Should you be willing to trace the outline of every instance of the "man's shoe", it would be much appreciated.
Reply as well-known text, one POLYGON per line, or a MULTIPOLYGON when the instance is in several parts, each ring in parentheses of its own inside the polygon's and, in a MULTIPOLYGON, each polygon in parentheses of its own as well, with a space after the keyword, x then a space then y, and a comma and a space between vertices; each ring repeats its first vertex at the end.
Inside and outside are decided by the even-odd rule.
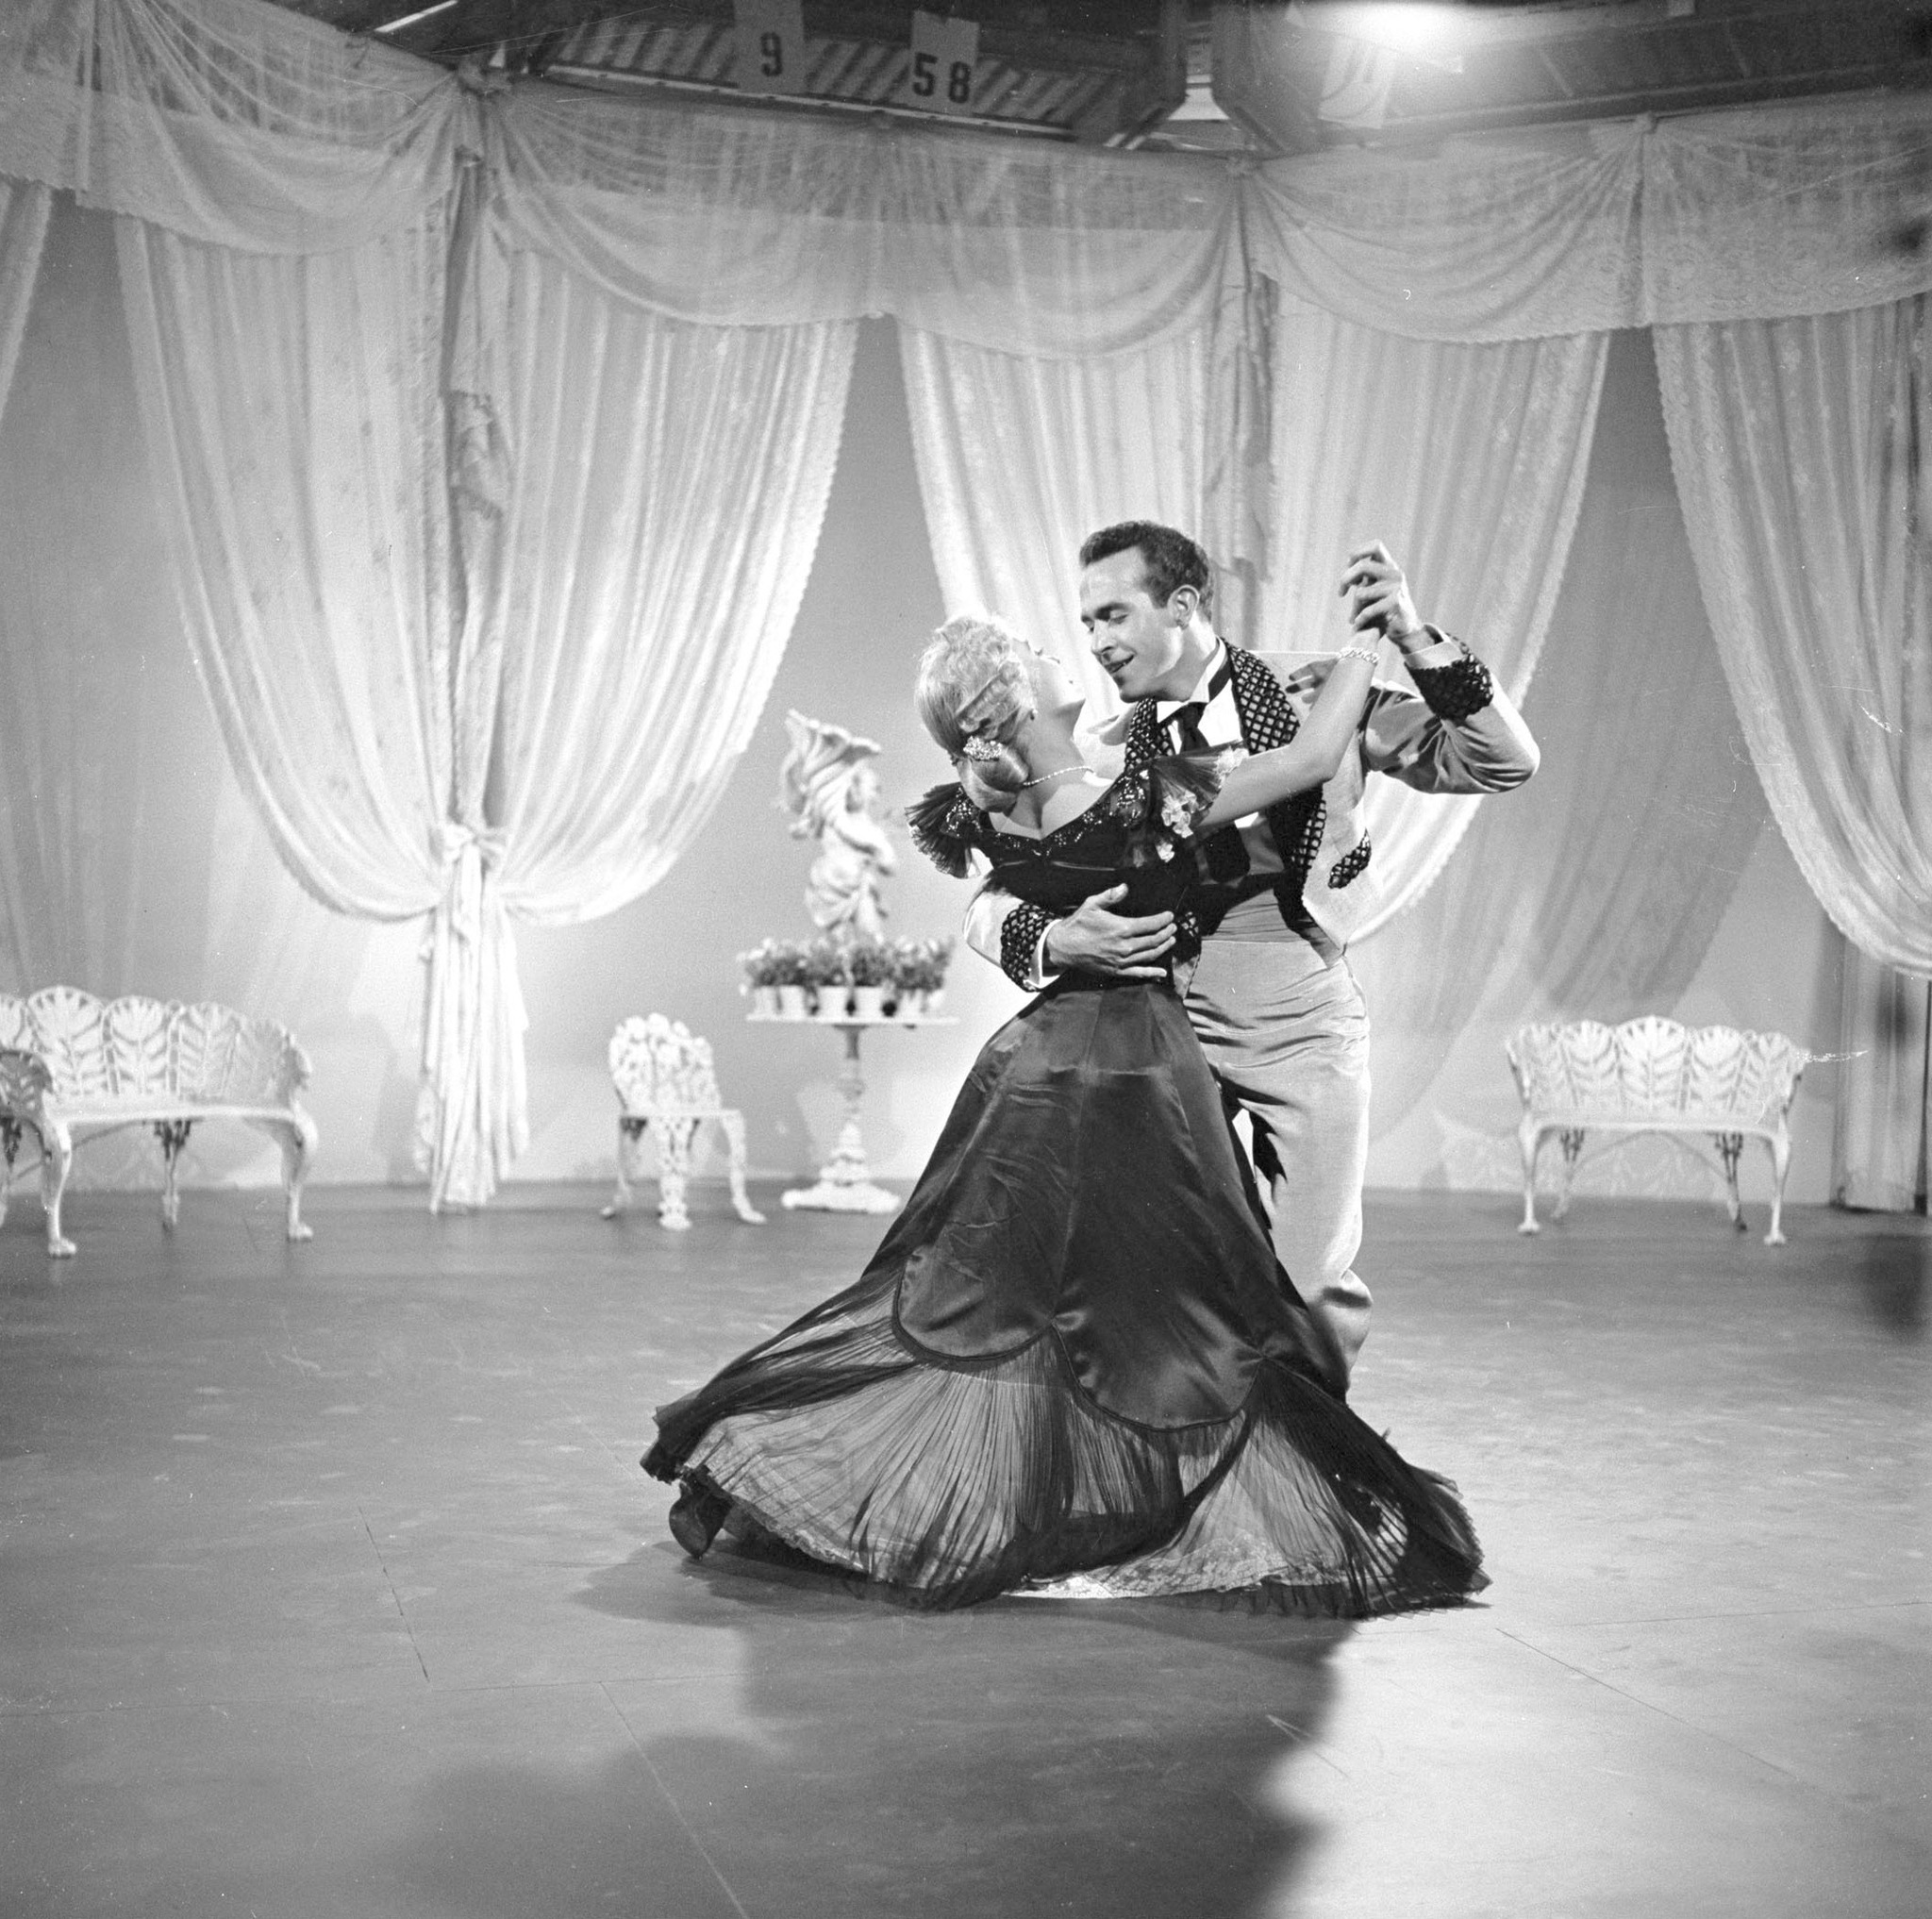
POLYGON ((729 1512, 731 1504, 729 1497, 712 1487, 686 1483, 669 1513, 669 1528, 674 1538, 693 1560, 704 1557, 729 1512))

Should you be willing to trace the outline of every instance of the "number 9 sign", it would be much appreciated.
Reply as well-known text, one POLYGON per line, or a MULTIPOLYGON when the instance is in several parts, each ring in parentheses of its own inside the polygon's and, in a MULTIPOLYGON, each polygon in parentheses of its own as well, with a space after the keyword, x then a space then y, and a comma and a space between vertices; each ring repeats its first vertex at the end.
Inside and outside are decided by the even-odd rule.
POLYGON ((913 105, 931 111, 959 115, 971 112, 977 55, 978 23, 916 10, 911 15, 910 55, 904 92, 913 105))
POLYGON ((801 0, 734 0, 735 52, 734 79, 739 92, 766 94, 803 94, 806 91, 806 49, 801 0))

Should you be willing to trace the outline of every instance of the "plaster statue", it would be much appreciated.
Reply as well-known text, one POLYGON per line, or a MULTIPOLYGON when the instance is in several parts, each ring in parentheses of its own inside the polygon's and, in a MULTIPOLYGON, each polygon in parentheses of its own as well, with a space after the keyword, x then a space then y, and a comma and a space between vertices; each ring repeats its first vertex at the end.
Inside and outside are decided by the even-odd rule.
POLYGON ((780 804, 793 815, 791 829, 794 838, 817 838, 821 850, 810 870, 805 900, 816 925, 839 941, 882 937, 885 909, 879 900, 879 879, 896 872, 896 855, 874 810, 879 795, 878 779, 869 761, 879 750, 877 743, 835 726, 811 719, 793 709, 786 717, 792 744, 780 772, 780 804))

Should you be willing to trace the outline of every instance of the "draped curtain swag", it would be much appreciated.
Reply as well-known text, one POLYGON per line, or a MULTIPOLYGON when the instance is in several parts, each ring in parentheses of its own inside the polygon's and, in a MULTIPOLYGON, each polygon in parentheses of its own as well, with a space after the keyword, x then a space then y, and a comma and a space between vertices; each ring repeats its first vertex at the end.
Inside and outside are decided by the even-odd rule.
MULTIPOLYGON (((485 1199, 523 1134, 521 1013, 508 921, 605 912, 650 885, 694 831, 749 734, 796 610, 831 473, 854 319, 888 313, 906 328, 919 459, 948 595, 1017 599, 1019 614, 1064 628, 1063 528, 1168 494, 1227 560, 1240 637, 1307 634, 1335 562, 1329 521, 1400 540, 1432 609, 1470 625, 1519 694, 1534 671, 1585 464, 1607 328, 1707 328, 1665 369, 1680 476, 1703 462, 1693 542, 1740 706, 1743 646, 1726 636, 1724 526, 1757 508, 1737 416, 1764 413, 1767 373, 1720 374, 1733 327, 1871 325, 1932 289, 1932 259, 1886 242, 1932 169, 1932 109, 1915 100, 1777 108, 1451 141, 1429 152, 1328 154, 1254 166, 1197 156, 1120 155, 595 99, 536 83, 483 93, 438 69, 253 0, 23 0, 0 21, 0 375, 35 251, 35 190, 59 188, 118 216, 135 361, 196 658, 242 784, 302 884, 342 912, 431 918, 423 1080, 434 1203, 485 1199), (1114 453, 1141 466, 1132 488, 1084 477, 1114 453), (1381 378, 1416 396, 1399 423, 1373 389, 1381 378), (1035 525, 996 481, 1012 456, 1035 525), (1336 484, 1337 436, 1356 434, 1357 469, 1336 484), (1132 382, 1152 376, 1161 395, 1111 414, 1132 382), (586 356, 566 380, 557 329, 586 356)), ((1859 631, 1883 726, 1918 731, 1925 626, 1896 551, 1870 565, 1847 522, 1825 563, 1869 591, 1859 631)), ((1862 754, 1851 774, 1765 776, 1788 836, 1808 805, 1849 849, 1851 796, 1904 790, 1906 760, 1832 735, 1829 707, 1810 725, 1815 762, 1862 754)), ((1925 963, 1924 817, 1903 802, 1873 826, 1907 890, 1897 911, 1835 907, 1900 963, 1925 963)), ((1401 817, 1399 794, 1374 830, 1403 899, 1418 895, 1468 822, 1455 808, 1401 817)), ((1763 610, 1792 625, 1751 641, 1786 662, 1750 696, 1804 702, 1821 676, 1790 666, 1820 642, 1788 592, 1763 610)), ((1782 397, 1775 420, 1808 467, 1847 470, 1846 412, 1782 397)), ((1799 850, 1813 887, 1842 886, 1799 850)))

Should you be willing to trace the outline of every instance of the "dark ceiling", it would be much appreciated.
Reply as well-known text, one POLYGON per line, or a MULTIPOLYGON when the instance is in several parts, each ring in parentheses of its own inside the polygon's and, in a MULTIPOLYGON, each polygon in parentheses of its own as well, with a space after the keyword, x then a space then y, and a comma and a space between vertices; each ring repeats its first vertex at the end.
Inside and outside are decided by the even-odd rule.
MULTIPOLYGON (((977 58, 959 120, 1009 132, 1116 146, 1303 151, 1336 143, 1434 138, 1455 131, 1708 108, 1802 95, 1932 87, 1932 0, 1529 0, 1529 4, 1332 0, 1250 4, 1214 0, 930 0, 926 11, 977 23, 977 58)), ((739 98, 734 0, 276 0, 277 5, 448 64, 468 60, 601 90, 739 98)), ((912 92, 912 7, 904 0, 803 0, 805 62, 797 92, 760 104, 790 110, 924 114, 931 108, 912 92)))

